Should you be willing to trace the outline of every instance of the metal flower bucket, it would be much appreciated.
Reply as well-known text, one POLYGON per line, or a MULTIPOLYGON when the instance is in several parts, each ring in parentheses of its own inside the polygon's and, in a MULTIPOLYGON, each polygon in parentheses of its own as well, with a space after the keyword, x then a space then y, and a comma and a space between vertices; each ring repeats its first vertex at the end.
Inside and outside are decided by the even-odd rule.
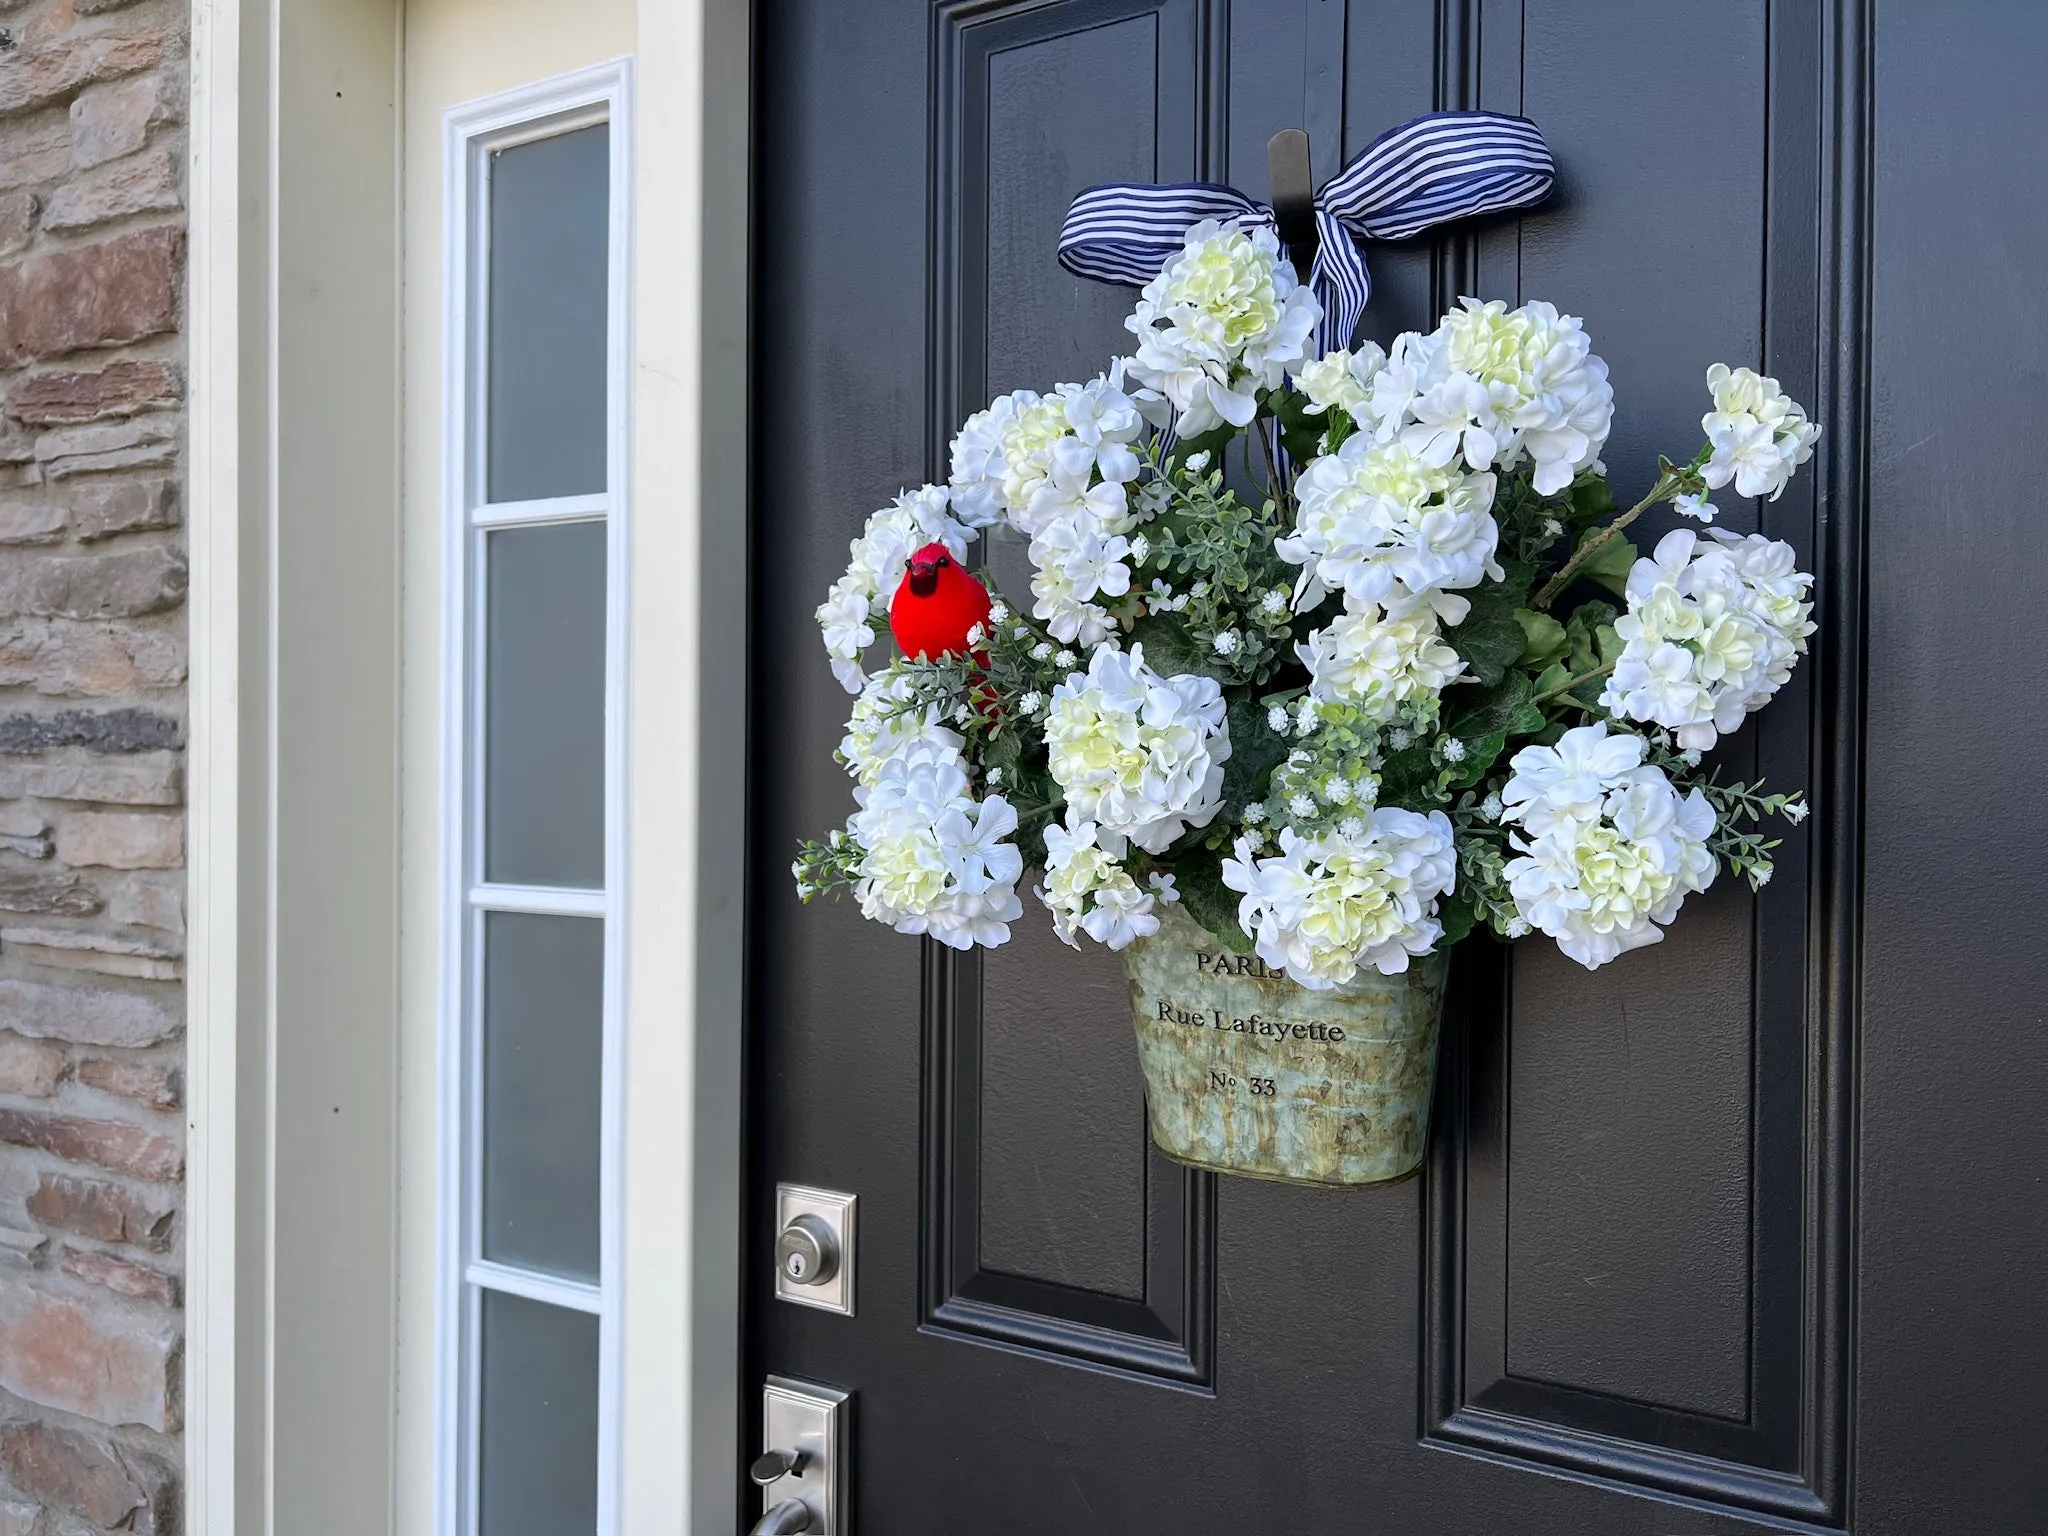
POLYGON ((1300 987, 1252 956, 1233 954, 1175 906, 1162 906, 1159 931, 1124 950, 1153 1139, 1167 1155, 1190 1166, 1287 1183, 1354 1187, 1397 1181, 1418 1170, 1426 1153, 1448 956, 1442 952, 1413 960, 1407 972, 1392 977, 1365 970, 1343 987, 1320 993, 1300 987))

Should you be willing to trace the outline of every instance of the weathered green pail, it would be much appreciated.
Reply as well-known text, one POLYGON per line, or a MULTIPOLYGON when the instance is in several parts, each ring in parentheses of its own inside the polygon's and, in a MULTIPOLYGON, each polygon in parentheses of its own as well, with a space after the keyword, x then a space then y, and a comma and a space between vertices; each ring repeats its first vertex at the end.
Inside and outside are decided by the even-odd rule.
POLYGON ((1448 956, 1442 952, 1413 960, 1407 972, 1389 977, 1367 969, 1342 988, 1318 992, 1300 987, 1252 956, 1232 954, 1176 906, 1161 906, 1161 928, 1124 950, 1153 1138, 1166 1154, 1186 1165, 1302 1185, 1363 1186, 1401 1179, 1419 1169, 1426 1153, 1448 956))

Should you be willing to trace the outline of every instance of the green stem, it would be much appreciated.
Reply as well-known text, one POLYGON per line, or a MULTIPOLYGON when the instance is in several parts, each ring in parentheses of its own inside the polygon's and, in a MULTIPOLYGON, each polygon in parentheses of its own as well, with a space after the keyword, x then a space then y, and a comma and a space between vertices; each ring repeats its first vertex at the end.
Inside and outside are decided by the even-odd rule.
POLYGON ((1553 698, 1570 694, 1585 683, 1607 676, 1614 670, 1615 662, 1610 661, 1572 678, 1563 684, 1532 697, 1531 702, 1539 705, 1553 698))
POLYGON ((1533 597, 1530 607, 1544 611, 1587 564, 1607 543, 1652 506, 1676 493, 1686 483, 1679 473, 1664 472, 1645 497, 1580 546, 1565 564, 1533 597))

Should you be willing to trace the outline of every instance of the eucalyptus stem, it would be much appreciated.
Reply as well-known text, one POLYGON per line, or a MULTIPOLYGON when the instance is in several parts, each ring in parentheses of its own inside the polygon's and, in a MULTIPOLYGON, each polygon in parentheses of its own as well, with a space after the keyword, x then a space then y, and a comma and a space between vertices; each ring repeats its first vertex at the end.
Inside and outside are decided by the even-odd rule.
POLYGON ((1539 705, 1551 699, 1570 694, 1585 683, 1597 680, 1608 675, 1614 670, 1615 662, 1610 661, 1574 677, 1560 685, 1532 697, 1531 702, 1539 705))
POLYGON ((1607 543, 1652 506, 1680 491, 1686 482, 1682 472, 1667 469, 1643 498, 1579 547, 1561 568, 1531 599, 1531 608, 1544 611, 1607 543))

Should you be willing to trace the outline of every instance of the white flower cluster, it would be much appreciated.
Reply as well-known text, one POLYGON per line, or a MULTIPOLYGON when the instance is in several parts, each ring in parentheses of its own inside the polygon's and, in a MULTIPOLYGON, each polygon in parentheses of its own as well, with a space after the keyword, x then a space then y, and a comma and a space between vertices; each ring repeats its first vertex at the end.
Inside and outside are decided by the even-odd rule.
POLYGON ((1408 333, 1399 337, 1373 382, 1364 417, 1378 441, 1399 441, 1429 464, 1444 467, 1460 457, 1469 469, 1506 471, 1530 459, 1536 491, 1549 496, 1568 487, 1580 470, 1596 467, 1612 423, 1613 393, 1604 361, 1592 353, 1581 321, 1539 301, 1511 310, 1502 302, 1467 298, 1430 334, 1408 333))
POLYGON ((1491 514, 1496 477, 1449 464, 1430 464, 1400 441, 1379 442, 1363 433, 1346 439, 1337 452, 1314 460, 1297 478, 1299 508, 1294 532, 1276 542, 1276 553, 1305 569, 1295 606, 1302 610, 1320 604, 1327 589, 1342 590, 1347 608, 1391 604, 1403 598, 1428 597, 1450 623, 1462 622, 1470 603, 1449 593, 1504 576, 1495 557, 1500 529, 1491 514))
POLYGON ((1368 420, 1374 379, 1387 362, 1386 353, 1374 343, 1365 340, 1356 352, 1340 349, 1302 366, 1295 375, 1295 387, 1307 400, 1306 410, 1311 414, 1323 414, 1335 407, 1359 421, 1368 420))
POLYGON ((1465 663, 1441 637, 1437 617, 1425 600, 1409 598, 1384 609, 1373 604, 1343 613, 1296 648, 1311 675, 1308 698, 1319 701, 1354 704, 1370 719, 1383 723, 1392 719, 1404 704, 1433 698, 1465 671, 1465 663))
POLYGON ((1681 797, 1661 768, 1642 762, 1647 743, 1635 734, 1609 734, 1604 723, 1568 729, 1555 747, 1531 746, 1515 754, 1502 796, 1502 820, 1519 824, 1515 857, 1504 867, 1508 887, 1520 919, 1555 939, 1564 953, 1591 970, 1632 949, 1659 941, 1687 894, 1708 889, 1718 865, 1707 844, 1717 821, 1701 789, 1681 797))
POLYGON ((837 754, 859 786, 872 787, 885 764, 922 744, 956 754, 964 750, 964 739, 944 723, 948 713, 936 700, 917 705, 914 678, 901 663, 894 662, 869 677, 854 705, 837 754))
POLYGON ((1614 625, 1625 644, 1600 700, 1611 714, 1671 729, 1682 749, 1705 751, 1768 701, 1789 678, 1811 632, 1810 576, 1798 571, 1792 546, 1754 534, 1744 538, 1713 529, 1708 544, 1682 528, 1665 535, 1651 557, 1636 561, 1625 584, 1628 610, 1614 625))
POLYGON ((1291 827, 1280 830, 1278 856, 1259 857, 1250 837, 1237 840, 1235 858, 1223 861, 1223 881, 1243 895, 1238 919, 1263 960, 1306 988, 1322 991, 1348 982, 1367 965, 1387 975, 1405 971, 1411 957, 1428 953, 1443 934, 1436 913, 1438 899, 1452 889, 1457 869, 1452 826, 1441 811, 1421 813, 1380 806, 1368 818, 1315 838, 1304 838, 1291 827))
POLYGON ((1803 408, 1783 392, 1777 380, 1745 368, 1733 369, 1718 363, 1708 369, 1707 380, 1714 408, 1701 419, 1712 453, 1700 472, 1708 488, 1721 489, 1732 481, 1741 496, 1778 498, 1796 468, 1809 460, 1821 429, 1809 421, 1803 408))
POLYGON ((978 528, 1005 521, 1030 537, 1035 613, 1060 640, 1092 645, 1106 637, 1114 625, 1095 598, 1121 596, 1131 588, 1131 549, 1125 536, 1135 525, 1128 489, 1141 467, 1132 443, 1146 427, 1135 401, 1121 388, 1122 366, 1086 385, 1063 384, 1050 395, 1018 390, 969 418, 951 447, 951 495, 963 518, 978 528))
POLYGON ((1086 674, 1076 674, 1053 690, 1045 727, 1051 774, 1063 790, 1072 816, 1132 841, 1152 854, 1164 851, 1188 828, 1206 826, 1221 808, 1224 767, 1232 752, 1221 688, 1214 679, 1190 674, 1163 676, 1144 662, 1142 644, 1124 651, 1103 645, 1094 652, 1086 674))
POLYGON ((1178 435, 1191 438, 1225 424, 1241 428, 1253 420, 1258 389, 1279 387, 1290 370, 1305 361, 1322 314, 1321 305, 1280 252, 1275 234, 1268 228, 1244 229, 1235 221, 1203 220, 1188 231, 1183 247, 1143 289, 1136 311, 1125 324, 1139 341, 1129 375, 1173 408, 1178 435))
POLYGON ((855 790, 860 807, 848 827, 862 851, 856 893, 864 916, 908 934, 928 934, 956 949, 999 945, 1009 938, 1008 923, 1023 915, 1015 885, 1022 872, 1022 854, 1012 840, 1018 824, 1016 812, 1001 794, 974 800, 960 753, 935 743, 918 743, 881 763, 871 784, 855 790))
POLYGON ((850 694, 862 692, 866 679, 860 658, 877 637, 877 620, 884 620, 912 553, 930 543, 943 542, 956 560, 964 558, 967 543, 976 537, 976 528, 953 517, 951 497, 945 488, 930 485, 900 494, 891 505, 871 515, 861 535, 851 542, 848 570, 830 589, 827 600, 815 612, 836 677, 850 694))
POLYGON ((1049 826, 1046 830, 1046 881, 1036 894, 1051 912, 1056 936, 1073 948, 1077 931, 1116 951, 1136 940, 1158 931, 1157 903, 1177 900, 1172 876, 1155 873, 1148 889, 1141 889, 1120 861, 1127 851, 1127 840, 1069 812, 1069 827, 1049 826))

